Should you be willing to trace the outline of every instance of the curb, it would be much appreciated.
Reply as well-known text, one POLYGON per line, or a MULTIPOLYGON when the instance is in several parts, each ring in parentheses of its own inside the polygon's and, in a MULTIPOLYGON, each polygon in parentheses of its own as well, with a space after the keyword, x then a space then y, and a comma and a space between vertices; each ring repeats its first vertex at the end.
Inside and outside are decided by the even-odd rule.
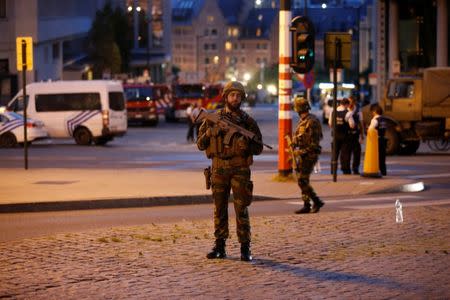
MULTIPOLYGON (((38 212, 53 211, 85 210, 92 209, 102 209, 125 208, 147 207, 179 205, 205 204, 212 203, 212 195, 190 195, 188 196, 173 196, 151 197, 135 198, 105 199, 85 200, 63 201, 31 202, 23 203, 0 204, 0 213, 38 212)), ((278 199, 265 196, 253 195, 253 201, 276 200, 278 199)), ((232 201, 232 197, 230 197, 230 201, 232 201)))

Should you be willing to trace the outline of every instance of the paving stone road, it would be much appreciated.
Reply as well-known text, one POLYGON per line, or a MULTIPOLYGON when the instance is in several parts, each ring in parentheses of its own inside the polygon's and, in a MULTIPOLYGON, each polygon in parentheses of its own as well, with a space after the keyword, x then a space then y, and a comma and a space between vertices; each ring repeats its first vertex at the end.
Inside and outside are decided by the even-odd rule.
MULTIPOLYGON (((248 263, 239 261, 239 247, 234 233, 228 243, 226 260, 206 260, 205 255, 212 245, 212 220, 186 221, 175 223, 148 224, 144 226, 120 227, 6 242, 0 244, 0 298, 31 299, 285 299, 450 299, 450 208, 438 206, 404 208, 404 224, 395 224, 395 208, 336 212, 322 212, 318 214, 252 218, 254 262, 248 263)), ((230 230, 235 230, 233 220, 230 230)))

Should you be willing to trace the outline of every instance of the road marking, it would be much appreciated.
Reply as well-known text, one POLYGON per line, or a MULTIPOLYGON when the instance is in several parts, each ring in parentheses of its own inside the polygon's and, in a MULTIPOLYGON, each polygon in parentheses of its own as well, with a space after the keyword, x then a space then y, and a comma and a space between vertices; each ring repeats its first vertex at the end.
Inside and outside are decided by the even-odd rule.
MULTIPOLYGON (((388 196, 374 197, 354 198, 350 199, 332 200, 328 200, 325 202, 330 203, 335 203, 333 202, 340 203, 344 202, 363 201, 371 201, 390 200, 395 201, 395 199, 423 199, 423 197, 422 196, 410 195, 400 195, 396 196, 388 196)), ((302 201, 289 201, 288 204, 297 205, 301 204, 304 202, 302 201)))
POLYGON ((416 175, 408 176, 408 178, 417 179, 433 178, 450 177, 450 173, 441 173, 439 174, 428 174, 416 175))

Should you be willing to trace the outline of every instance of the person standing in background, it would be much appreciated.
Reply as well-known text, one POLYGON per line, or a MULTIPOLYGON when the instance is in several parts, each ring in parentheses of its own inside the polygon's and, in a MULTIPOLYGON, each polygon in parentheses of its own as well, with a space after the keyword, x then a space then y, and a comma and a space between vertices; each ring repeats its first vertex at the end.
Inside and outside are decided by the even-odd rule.
POLYGON ((194 107, 194 105, 190 104, 186 109, 186 115, 188 127, 187 135, 186 138, 188 143, 193 143, 194 141, 194 124, 192 116, 192 112, 194 107))
POLYGON ((351 113, 354 120, 355 126, 354 128, 350 128, 349 139, 349 157, 352 161, 351 165, 353 174, 360 174, 359 170, 361 158, 361 143, 363 143, 364 137, 364 130, 363 117, 358 104, 353 96, 349 96, 349 106, 348 108, 351 113))
MULTIPOLYGON (((352 113, 348 108, 349 104, 348 98, 343 98, 340 103, 336 110, 336 128, 332 131, 336 136, 336 143, 335 147, 336 155, 336 161, 339 157, 341 168, 343 174, 351 174, 350 162, 349 139, 350 130, 355 127, 355 123, 353 118, 352 113)), ((334 110, 330 113, 329 120, 329 125, 332 129, 332 125, 334 110)), ((333 168, 331 172, 333 175, 333 168)), ((331 165, 333 166, 333 162, 331 165)))

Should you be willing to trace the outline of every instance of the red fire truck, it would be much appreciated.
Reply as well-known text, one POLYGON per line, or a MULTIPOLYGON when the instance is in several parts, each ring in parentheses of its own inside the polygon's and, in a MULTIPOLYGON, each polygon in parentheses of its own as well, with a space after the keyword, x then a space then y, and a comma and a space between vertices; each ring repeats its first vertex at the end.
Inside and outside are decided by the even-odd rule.
POLYGON ((203 107, 207 109, 208 110, 214 110, 220 107, 221 105, 221 97, 223 89, 223 86, 220 84, 213 84, 215 85, 210 85, 206 87, 205 95, 205 99, 203 107))
POLYGON ((202 84, 179 84, 173 87, 172 105, 166 109, 165 116, 166 121, 170 122, 182 120, 186 119, 186 110, 189 105, 197 104, 199 101, 202 105, 205 97, 205 86, 202 84))
POLYGON ((165 117, 167 122, 183 120, 186 119, 186 110, 188 106, 201 103, 201 106, 209 110, 213 110, 218 108, 221 101, 222 85, 218 84, 210 85, 207 86, 200 83, 191 84, 183 83, 184 84, 179 84, 173 87, 173 92, 171 106, 166 109, 165 117))
POLYGON ((164 85, 136 84, 124 84, 124 91, 127 101, 127 113, 128 121, 138 121, 145 125, 156 126, 158 123, 158 113, 164 112, 164 106, 167 105, 165 98, 164 98, 168 91, 168 87, 164 85))

